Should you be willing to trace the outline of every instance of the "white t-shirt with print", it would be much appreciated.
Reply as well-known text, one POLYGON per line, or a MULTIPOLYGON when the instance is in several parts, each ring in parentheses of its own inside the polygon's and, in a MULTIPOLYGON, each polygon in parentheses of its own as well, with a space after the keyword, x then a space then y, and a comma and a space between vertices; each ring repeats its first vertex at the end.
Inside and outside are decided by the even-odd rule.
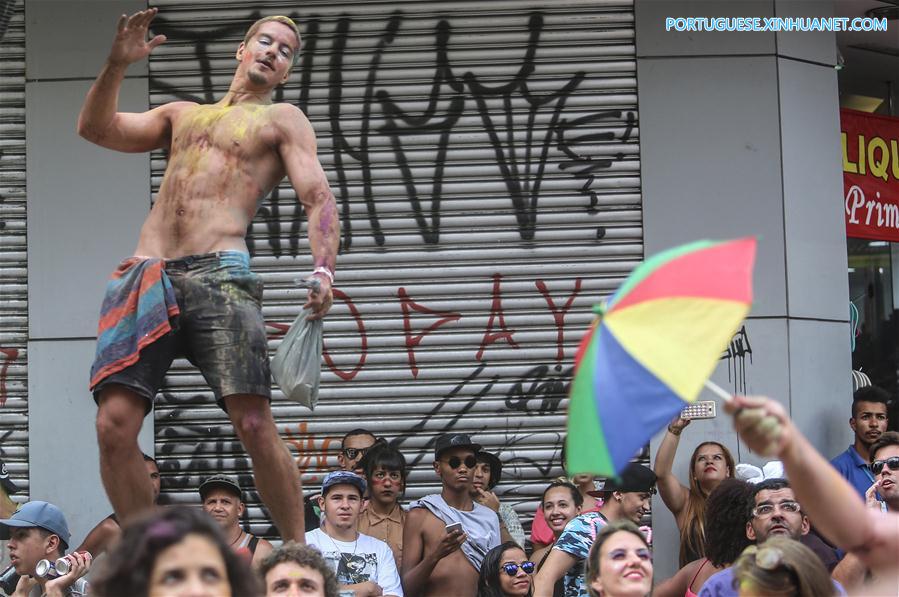
POLYGON ((376 538, 360 533, 356 542, 346 542, 335 539, 327 535, 319 528, 305 534, 306 543, 320 551, 331 564, 337 562, 337 575, 338 583, 343 585, 356 584, 368 581, 374 582, 381 587, 383 595, 388 596, 404 597, 400 578, 392 552, 388 544, 376 538))

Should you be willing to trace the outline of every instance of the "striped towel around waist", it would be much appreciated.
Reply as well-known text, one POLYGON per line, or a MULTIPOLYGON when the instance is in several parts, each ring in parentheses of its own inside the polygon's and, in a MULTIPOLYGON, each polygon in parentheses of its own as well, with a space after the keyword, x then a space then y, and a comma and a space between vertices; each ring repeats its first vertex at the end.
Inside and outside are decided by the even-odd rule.
POLYGON ((180 312, 173 287, 164 269, 164 261, 160 259, 132 257, 123 261, 109 279, 100 314, 95 362, 92 367, 90 386, 92 390, 105 378, 137 362, 140 350, 174 329, 170 319, 177 316, 180 312))

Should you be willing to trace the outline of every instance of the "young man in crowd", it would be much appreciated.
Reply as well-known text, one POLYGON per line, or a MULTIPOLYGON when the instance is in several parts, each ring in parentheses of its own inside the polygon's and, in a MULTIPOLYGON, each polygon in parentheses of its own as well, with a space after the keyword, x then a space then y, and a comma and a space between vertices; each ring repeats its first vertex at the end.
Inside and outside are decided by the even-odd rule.
POLYGON ((871 446, 870 453, 871 467, 875 477, 875 482, 868 491, 866 495, 871 506, 876 508, 880 506, 873 499, 877 493, 882 497, 883 509, 892 512, 899 512, 899 432, 889 431, 882 434, 878 440, 871 446))
POLYGON ((498 497, 492 490, 499 484, 502 477, 502 463, 498 456, 482 450, 476 454, 477 465, 474 471, 471 496, 473 500, 482 505, 491 509, 497 514, 501 529, 502 539, 506 541, 506 535, 523 548, 525 544, 525 534, 517 514, 511 506, 501 503, 498 497))
POLYGON ((863 500, 866 492, 875 480, 869 467, 871 447, 888 427, 888 410, 889 394, 877 386, 868 386, 858 390, 853 394, 852 413, 848 423, 854 434, 854 443, 830 462, 853 487, 863 500))
MULTIPOLYGON (((340 470, 354 472, 360 475, 364 474, 360 463, 369 449, 377 443, 377 438, 368 430, 361 428, 357 428, 350 431, 343 436, 337 458, 340 470)), ((314 493, 304 498, 304 515, 306 531, 319 528, 321 522, 321 511, 319 507, 320 494, 314 493)))
POLYGON ((208 478, 199 487, 199 492, 203 509, 221 526, 226 540, 233 551, 244 558, 255 567, 266 556, 273 550, 270 542, 244 531, 240 524, 240 519, 246 509, 243 496, 238 480, 228 475, 220 474, 208 478))
POLYGON ((471 493, 472 478, 477 462, 475 455, 481 448, 465 433, 453 433, 438 437, 436 441, 434 469, 442 484, 441 493, 427 496, 411 505, 405 522, 403 544, 403 584, 409 594, 422 597, 435 596, 474 597, 477 593, 478 574, 485 554, 500 543, 500 528, 496 513, 472 500, 471 493))
POLYGON ((11 563, 21 577, 12 597, 82 597, 88 594, 88 584, 83 577, 89 570, 92 558, 88 555, 73 552, 68 557, 72 567, 67 574, 54 578, 48 576, 36 577, 36 567, 39 561, 45 559, 54 562, 65 555, 70 538, 67 522, 62 512, 55 505, 42 501, 32 501, 25 504, 9 518, 0 520, 0 539, 8 539, 7 547, 11 563))
POLYGON ((288 542, 274 550, 262 560, 258 569, 259 576, 263 580, 266 597, 339 597, 339 589, 334 571, 330 568, 320 552, 312 547, 294 542, 288 542))
MULTIPOLYGON (((107 551, 118 541, 122 532, 116 513, 112 513, 96 525, 88 534, 79 546, 75 550, 76 552, 87 551, 95 558, 107 551)), ((161 492, 161 482, 160 473, 156 460, 146 454, 142 454, 143 462, 149 476, 153 491, 153 503, 157 506, 161 492)))
POLYGON ((651 507, 651 497, 655 493, 656 475, 650 468, 632 463, 623 470, 618 480, 610 479, 606 480, 601 491, 590 493, 596 497, 603 497, 604 501, 599 511, 582 514, 569 521, 534 579, 534 597, 548 597, 553 595, 555 583, 562 579, 564 597, 585 597, 587 593, 583 565, 600 529, 611 522, 623 519, 638 524, 651 507))
MULTIPOLYGON (((785 479, 768 479, 754 486, 750 504, 750 518, 746 525, 746 537, 757 544, 762 544, 771 536, 782 536, 798 541, 810 531, 809 520, 796 500, 793 490, 785 479)), ((733 569, 729 567, 711 576, 704 584, 700 592, 700 597, 737 597, 739 590, 734 587, 733 569)), ((835 588, 841 594, 846 594, 838 583, 834 582, 835 588)))
MULTIPOLYGON (((725 410, 734 416, 734 427, 753 452, 766 457, 775 457, 781 460, 797 497, 811 521, 823 534, 860 563, 883 582, 893 582, 893 595, 899 588, 896 584, 899 558, 899 512, 882 512, 880 507, 868 507, 856 497, 855 489, 820 455, 790 419, 782 405, 768 398, 736 396, 725 405, 725 410)), ((877 476, 883 491, 892 496, 895 489, 896 469, 885 463, 877 476)), ((899 448, 885 448, 878 446, 876 457, 882 460, 888 455, 899 455, 899 448)))
POLYGON ((406 459, 399 450, 384 442, 374 446, 368 451, 363 460, 369 495, 368 505, 360 514, 357 526, 359 532, 376 538, 390 545, 398 569, 402 567, 403 530, 406 514, 399 502, 405 490, 406 470, 406 459))
POLYGON ((305 534, 307 544, 317 549, 329 560, 336 563, 337 577, 341 590, 353 590, 356 597, 383 596, 403 597, 403 591, 398 571, 390 547, 382 541, 358 532, 357 524, 366 484, 363 478, 350 471, 335 471, 327 475, 323 481, 320 502, 326 523, 321 527, 305 534))

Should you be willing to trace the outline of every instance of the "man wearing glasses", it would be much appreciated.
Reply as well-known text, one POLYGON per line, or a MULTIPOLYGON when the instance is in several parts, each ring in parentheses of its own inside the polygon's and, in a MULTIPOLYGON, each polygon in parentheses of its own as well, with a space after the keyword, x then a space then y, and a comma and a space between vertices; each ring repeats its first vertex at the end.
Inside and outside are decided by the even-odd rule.
POLYGON ((874 502, 874 497, 879 492, 887 511, 899 512, 899 432, 889 431, 882 434, 878 440, 871 446, 871 470, 875 477, 875 482, 868 491, 866 495, 867 500, 872 507, 880 507, 879 503, 874 502))
MULTIPOLYGON (((362 428, 357 428, 350 431, 343 436, 337 458, 339 470, 351 472, 362 475, 363 471, 360 462, 368 450, 378 441, 372 432, 362 428)), ((315 493, 304 498, 304 511, 305 527, 307 531, 316 529, 320 527, 322 514, 319 504, 320 493, 315 493)))
MULTIPOLYGON (((774 478, 766 480, 756 485, 751 496, 749 518, 746 524, 746 537, 760 546, 770 537, 781 536, 798 541, 810 531, 809 520, 802 510, 787 480, 774 478)), ((734 586, 733 568, 729 567, 711 576, 702 587, 698 597, 737 597, 740 588, 734 586)), ((845 595, 845 591, 839 583, 832 581, 838 595, 845 595)))
POLYGON ((455 433, 439 436, 436 441, 434 469, 442 484, 442 493, 427 496, 412 504, 404 525, 402 574, 404 591, 409 595, 434 596, 474 597, 477 592, 478 574, 484 557, 489 550, 500 544, 500 529, 496 513, 472 500, 470 494, 474 470, 477 464, 475 455, 481 448, 465 433, 455 433))

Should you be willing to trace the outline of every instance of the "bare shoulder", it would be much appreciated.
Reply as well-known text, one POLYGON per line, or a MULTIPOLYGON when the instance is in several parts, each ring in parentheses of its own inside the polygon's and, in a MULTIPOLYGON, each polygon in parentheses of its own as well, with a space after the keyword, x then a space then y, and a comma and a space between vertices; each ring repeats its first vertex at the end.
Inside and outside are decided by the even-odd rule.
POLYGON ((306 115, 297 106, 287 103, 278 103, 272 105, 269 111, 270 117, 270 121, 292 140, 299 142, 310 141, 314 141, 315 135, 312 125, 306 115))

